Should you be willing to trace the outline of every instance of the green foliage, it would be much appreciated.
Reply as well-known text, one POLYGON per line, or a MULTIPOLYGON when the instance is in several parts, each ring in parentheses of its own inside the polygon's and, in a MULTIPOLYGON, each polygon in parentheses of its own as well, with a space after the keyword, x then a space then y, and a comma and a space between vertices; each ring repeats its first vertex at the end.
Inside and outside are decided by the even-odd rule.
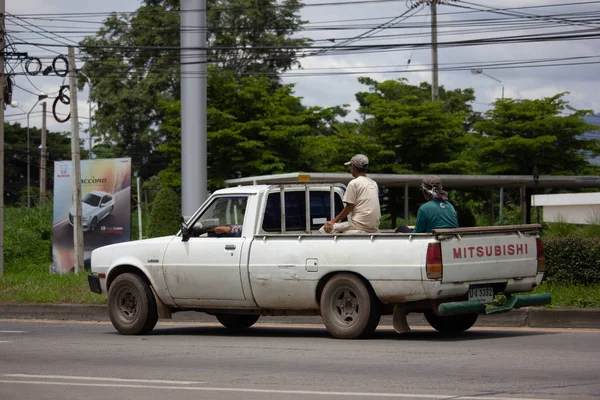
MULTIPOLYGON (((337 117, 345 115, 345 110, 340 107, 322 109, 318 107, 306 108, 301 103, 301 99, 292 95, 293 85, 276 85, 264 76, 249 76, 241 78, 230 72, 218 72, 211 66, 209 78, 209 96, 213 101, 208 110, 208 145, 209 185, 211 189, 222 187, 225 180, 239 175, 248 176, 278 173, 297 170, 315 170, 311 162, 320 156, 314 156, 316 144, 320 145, 318 149, 338 147, 343 148, 342 143, 330 136, 337 117)), ((173 138, 156 149, 171 161, 168 168, 160 172, 161 180, 174 187, 180 186, 181 156, 180 103, 163 104, 166 121, 160 127, 164 135, 173 138)), ((347 149, 343 158, 349 157, 347 149)))
MULTIPOLYGON (((156 129, 165 119, 166 104, 176 102, 180 97, 180 31, 179 0, 144 0, 141 7, 132 14, 112 14, 106 19, 96 35, 85 38, 81 43, 84 63, 83 71, 91 88, 90 97, 98 106, 95 115, 94 135, 103 139, 96 153, 114 157, 127 156, 132 158, 134 169, 142 179, 146 179, 165 169, 170 161, 163 152, 155 152, 156 147, 163 143, 168 143, 171 138, 156 129)), ((218 45, 220 49, 209 49, 209 58, 221 69, 233 71, 238 75, 254 71, 266 73, 274 77, 273 82, 278 80, 277 73, 285 70, 297 63, 297 56, 292 47, 307 45, 309 40, 294 35, 300 30, 302 22, 299 17, 300 3, 296 0, 209 0, 207 6, 208 37, 209 47, 218 45)), ((209 93, 208 101, 211 106, 214 100, 209 93)))
POLYGON ((418 87, 407 84, 403 79, 378 82, 369 78, 359 78, 359 82, 368 87, 368 92, 360 92, 355 95, 360 105, 358 112, 365 118, 360 128, 360 133, 369 137, 381 147, 377 153, 368 155, 372 158, 372 171, 392 173, 459 173, 460 165, 451 166, 450 162, 454 161, 463 148, 463 139, 466 133, 465 127, 471 111, 467 102, 474 99, 472 90, 448 92, 442 89, 439 101, 431 101, 430 94, 423 85, 418 87), (449 97, 453 101, 445 101, 449 97))
POLYGON ((543 238, 543 242, 546 258, 546 267, 547 271, 545 279, 548 283, 565 284, 595 285, 600 284, 600 239, 596 237, 591 238, 572 236, 567 237, 547 237, 543 238))
POLYGON ((35 266, 31 264, 29 268, 17 273, 7 272, 0 280, 0 302, 23 303, 50 303, 57 304, 61 303, 74 304, 102 304, 106 303, 104 296, 92 293, 89 289, 86 270, 76 274, 57 274, 49 273, 47 266, 35 266))
MULTIPOLYGON (((27 128, 22 126, 18 123, 5 123, 5 204, 10 205, 23 205, 27 204, 27 128)), ((71 138, 64 133, 52 132, 47 131, 47 151, 46 176, 47 188, 53 188, 54 166, 53 160, 71 160, 71 138)), ((31 204, 37 204, 39 197, 39 168, 41 155, 39 147, 41 143, 41 129, 31 127, 29 131, 30 138, 29 142, 30 164, 30 194, 31 204)), ((86 156, 86 151, 82 151, 82 158, 86 156)))
POLYGON ((530 175, 536 165, 540 174, 551 175, 583 175, 596 170, 587 160, 588 156, 598 154, 600 148, 597 140, 581 140, 580 135, 595 128, 586 123, 582 116, 591 114, 591 110, 574 110, 564 98, 566 92, 555 96, 534 100, 519 100, 507 99, 495 101, 493 110, 486 112, 486 117, 474 124, 474 129, 481 137, 476 149, 478 159, 483 171, 490 174, 523 175, 530 175))
POLYGON ((4 236, 4 256, 6 273, 15 273, 27 271, 48 272, 52 259, 52 203, 48 202, 42 206, 37 206, 30 209, 26 207, 5 207, 4 236))
POLYGON ((181 200, 177 193, 171 188, 167 186, 164 186, 157 195, 152 204, 151 217, 148 226, 148 237, 156 237, 176 234, 180 227, 181 209, 181 200))
POLYGON ((544 282, 532 293, 549 293, 552 297, 552 304, 547 308, 596 308, 600 307, 600 285, 587 285, 564 283, 556 283, 544 282))

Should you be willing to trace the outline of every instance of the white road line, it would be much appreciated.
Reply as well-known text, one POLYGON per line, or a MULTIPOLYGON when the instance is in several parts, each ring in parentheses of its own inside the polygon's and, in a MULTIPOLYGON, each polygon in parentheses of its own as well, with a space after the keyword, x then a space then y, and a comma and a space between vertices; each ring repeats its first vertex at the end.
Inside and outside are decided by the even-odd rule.
POLYGON ((4 330, 0 330, 0 333, 11 333, 9 334, 16 333, 26 333, 26 331, 12 331, 4 330))
POLYGON ((184 381, 162 380, 152 380, 136 379, 114 378, 96 377, 74 376, 45 375, 16 374, 3 374, 0 376, 9 377, 20 378, 43 379, 75 380, 107 381, 126 382, 151 383, 176 384, 177 385, 205 384, 207 382, 193 381, 184 381))
POLYGON ((314 396, 378 397, 387 398, 408 398, 431 399, 474 400, 550 400, 552 399, 534 398, 505 397, 466 396, 443 394, 417 394, 395 393, 344 392, 312 391, 290 390, 262 389, 238 388, 204 387, 174 386, 159 386, 137 385, 113 384, 87 383, 63 382, 31 381, 9 380, 0 380, 0 383, 15 384, 49 385, 68 386, 106 387, 119 388, 150 389, 179 390, 213 392, 263 393, 264 394, 283 394, 287 395, 292 394, 314 396))
POLYGON ((0 343, 10 343, 13 341, 4 341, 0 340, 0 343))

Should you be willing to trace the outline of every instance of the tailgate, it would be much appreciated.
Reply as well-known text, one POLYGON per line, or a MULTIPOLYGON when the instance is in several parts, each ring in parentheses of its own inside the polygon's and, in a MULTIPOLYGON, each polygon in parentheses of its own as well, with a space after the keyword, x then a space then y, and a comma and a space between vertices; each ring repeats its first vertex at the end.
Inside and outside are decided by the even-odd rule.
POLYGON ((442 282, 460 282, 502 280, 510 278, 535 277, 537 273, 537 253, 536 232, 529 232, 524 234, 519 231, 505 231, 478 233, 469 233, 464 231, 459 234, 451 235, 444 234, 440 239, 442 252, 442 282))

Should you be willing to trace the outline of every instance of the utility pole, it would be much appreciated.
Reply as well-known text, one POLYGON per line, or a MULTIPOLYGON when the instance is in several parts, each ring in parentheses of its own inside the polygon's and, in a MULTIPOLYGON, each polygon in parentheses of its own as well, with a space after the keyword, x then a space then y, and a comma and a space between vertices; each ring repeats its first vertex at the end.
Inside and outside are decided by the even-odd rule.
POLYGON ((432 101, 436 101, 439 96, 438 66, 438 54, 437 31, 437 0, 431 0, 431 19, 432 27, 431 25, 432 45, 432 101))
POLYGON ((206 63, 207 59, 206 42, 206 0, 181 0, 181 25, 180 29, 181 47, 181 122, 182 212, 183 216, 191 216, 195 211, 208 197, 207 186, 207 71, 206 63))
MULTIPOLYGON (((4 104, 4 95, 3 97, 5 83, 4 66, 5 62, 4 57, 4 51, 0 51, 0 278, 4 273, 4 104)), ((5 0, 0 0, 0 44, 2 49, 6 49, 5 42, 5 0)))
POLYGON ((42 102, 42 108, 43 112, 42 117, 41 145, 40 170, 40 175, 39 179, 40 185, 40 204, 44 204, 47 199, 46 192, 46 135, 46 102, 42 102))
POLYGON ((79 131, 77 100, 77 86, 76 82, 77 78, 76 74, 74 48, 69 45, 68 51, 69 89, 70 93, 71 117, 71 127, 72 133, 71 137, 73 180, 73 203, 75 212, 73 216, 74 220, 73 230, 74 246, 74 272, 76 273, 84 267, 83 249, 82 211, 81 177, 80 168, 80 154, 79 131))

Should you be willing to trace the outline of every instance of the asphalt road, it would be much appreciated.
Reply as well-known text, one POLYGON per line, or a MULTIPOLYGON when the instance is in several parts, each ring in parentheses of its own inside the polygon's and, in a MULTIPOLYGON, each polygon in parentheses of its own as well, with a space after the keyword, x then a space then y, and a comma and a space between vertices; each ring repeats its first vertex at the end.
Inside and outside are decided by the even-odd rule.
POLYGON ((599 399, 600 392, 600 330, 551 330, 479 328, 458 336, 444 336, 424 327, 400 336, 384 325, 368 340, 347 341, 332 339, 322 326, 259 324, 242 334, 233 334, 216 324, 200 323, 162 323, 148 336, 121 336, 107 323, 44 321, 0 320, 0 400, 73 400, 244 399, 403 399, 599 399))

